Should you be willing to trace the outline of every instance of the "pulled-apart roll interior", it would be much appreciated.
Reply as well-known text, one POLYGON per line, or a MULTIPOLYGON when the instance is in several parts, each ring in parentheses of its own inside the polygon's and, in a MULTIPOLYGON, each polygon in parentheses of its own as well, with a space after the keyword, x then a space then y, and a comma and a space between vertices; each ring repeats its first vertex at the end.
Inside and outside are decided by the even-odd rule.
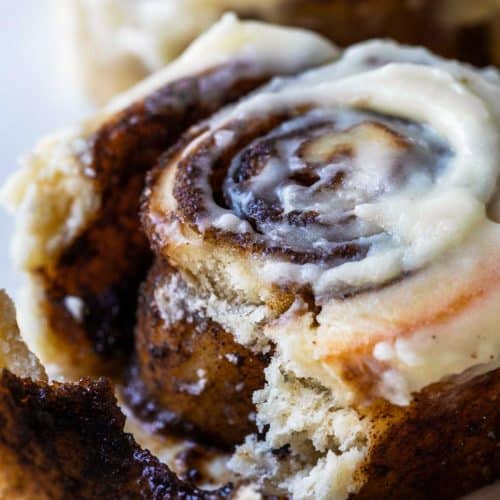
POLYGON ((500 203, 500 75, 493 69, 481 70, 436 56, 425 50, 374 39, 340 51, 315 34, 225 17, 168 67, 112 102, 96 119, 42 144, 3 192, 17 213, 16 253, 29 278, 28 300, 20 315, 23 332, 50 372, 71 379, 85 375, 110 374, 119 386, 120 399, 131 418, 142 423, 149 443, 177 433, 230 454, 223 476, 259 495, 275 495, 297 499, 396 498, 455 498, 500 478, 500 390, 500 203))

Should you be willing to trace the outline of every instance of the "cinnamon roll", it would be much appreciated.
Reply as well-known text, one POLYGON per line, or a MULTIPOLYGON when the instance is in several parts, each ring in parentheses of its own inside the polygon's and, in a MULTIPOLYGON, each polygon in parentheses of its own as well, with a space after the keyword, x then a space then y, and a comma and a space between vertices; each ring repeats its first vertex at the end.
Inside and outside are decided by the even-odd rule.
POLYGON ((225 470, 235 486, 245 485, 259 494, 299 498, 456 498, 499 478, 500 327, 497 314, 500 297, 500 189, 500 74, 439 58, 425 50, 373 39, 341 51, 311 33, 226 17, 162 72, 111 103, 97 118, 67 134, 46 142, 4 191, 18 213, 17 253, 31 281, 30 308, 21 312, 23 330, 46 365, 69 379, 91 373, 111 375, 119 386, 120 400, 150 444, 174 433, 231 454, 225 470))
POLYGON ((244 18, 264 20, 281 24, 304 27, 318 31, 338 44, 345 46, 374 37, 390 37, 403 43, 424 45, 442 55, 481 65, 499 64, 497 29, 500 16, 500 5, 497 0, 433 0, 366 0, 362 1, 340 0, 137 0, 58 0, 64 14, 61 24, 71 28, 64 41, 73 40, 70 61, 76 61, 75 65, 87 91, 97 100, 102 102, 174 59, 196 36, 211 25, 226 11, 233 11, 244 18))

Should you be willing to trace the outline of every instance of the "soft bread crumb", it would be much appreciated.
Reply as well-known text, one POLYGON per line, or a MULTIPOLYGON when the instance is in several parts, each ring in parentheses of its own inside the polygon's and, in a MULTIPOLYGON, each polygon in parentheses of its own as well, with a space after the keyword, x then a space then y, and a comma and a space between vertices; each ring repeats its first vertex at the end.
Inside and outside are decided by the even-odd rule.
POLYGON ((36 356, 30 352, 21 337, 17 323, 15 309, 13 303, 4 291, 0 289, 0 368, 6 368, 19 377, 32 378, 35 380, 47 380, 47 376, 43 367, 36 356))
POLYGON ((288 494, 297 499, 343 499, 357 491, 360 486, 353 478, 367 454, 369 425, 354 409, 340 407, 332 393, 315 382, 297 377, 284 369, 280 358, 276 356, 266 370, 266 387, 253 395, 257 408, 257 424, 261 432, 268 428, 264 441, 259 441, 256 436, 249 436, 243 445, 239 446, 228 466, 247 479, 259 481, 265 492, 271 494, 288 494))
POLYGON ((190 320, 195 313, 216 321, 229 331, 234 332, 236 341, 245 346, 257 348, 265 352, 268 341, 262 338, 259 326, 266 319, 269 314, 268 308, 263 305, 258 305, 238 301, 238 298, 230 297, 220 299, 213 293, 197 290, 194 285, 188 282, 177 273, 171 273, 155 291, 155 300, 159 307, 159 311, 163 321, 167 326, 182 319, 190 320))

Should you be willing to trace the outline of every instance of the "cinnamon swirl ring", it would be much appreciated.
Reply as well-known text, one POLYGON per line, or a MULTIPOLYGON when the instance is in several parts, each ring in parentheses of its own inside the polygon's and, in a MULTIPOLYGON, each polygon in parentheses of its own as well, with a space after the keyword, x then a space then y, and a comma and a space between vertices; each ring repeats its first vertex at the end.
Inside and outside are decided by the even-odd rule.
MULTIPOLYGON (((497 384, 500 347, 496 314, 500 300, 498 257, 500 235, 496 205, 499 156, 499 76, 444 61, 421 50, 399 47, 389 42, 368 42, 347 50, 337 62, 293 77, 274 81, 187 131, 181 142, 164 157, 150 177, 143 205, 142 219, 155 254, 177 269, 189 285, 192 308, 219 324, 250 350, 272 352, 264 389, 255 393, 258 428, 267 434, 265 440, 254 436, 238 449, 230 465, 243 476, 260 479, 269 492, 278 484, 294 497, 344 498, 338 489, 343 468, 355 473, 366 448, 375 453, 381 411, 394 425, 402 418, 401 433, 417 445, 417 433, 407 427, 415 412, 420 433, 435 423, 435 415, 425 420, 423 408, 435 397, 454 399, 457 405, 467 404, 458 395, 473 391, 469 383, 497 384), (284 463, 272 455, 284 446, 288 455, 284 463), (334 472, 325 484, 319 481, 326 469, 334 472), (450 385, 432 385, 452 377, 450 385), (304 479, 304 462, 312 466, 304 479), (289 463, 301 463, 292 473, 289 463), (410 405, 402 414, 395 408, 410 405)), ((500 422, 493 388, 483 409, 494 428, 500 422)), ((174 295, 172 288, 157 286, 156 294, 174 295)), ((376 496, 372 483, 363 494, 376 496)), ((378 442, 381 450, 388 445, 385 438, 378 442)), ((452 415, 440 414, 444 422, 452 415)))
POLYGON ((500 106, 500 77, 495 70, 480 70, 388 41, 369 41, 340 52, 310 33, 239 21, 229 16, 198 40, 175 64, 114 102, 101 115, 70 136, 49 142, 6 190, 21 214, 16 247, 37 291, 35 332, 41 357, 67 377, 112 371, 127 411, 139 419, 153 442, 174 431, 233 453, 226 467, 236 485, 249 484, 260 494, 304 499, 387 498, 456 498, 500 477, 499 439, 500 327, 497 313, 500 302, 500 106))

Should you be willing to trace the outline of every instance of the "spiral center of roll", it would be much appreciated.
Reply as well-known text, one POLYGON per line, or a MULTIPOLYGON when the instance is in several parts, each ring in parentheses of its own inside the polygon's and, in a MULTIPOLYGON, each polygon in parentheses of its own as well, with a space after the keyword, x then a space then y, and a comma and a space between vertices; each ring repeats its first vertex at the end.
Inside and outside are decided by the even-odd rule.
POLYGON ((451 154, 445 142, 427 126, 363 111, 349 110, 315 110, 284 122, 267 134, 252 141, 233 158, 223 188, 225 202, 234 214, 249 223, 256 232, 264 235, 269 243, 302 251, 312 252, 322 261, 330 263, 339 257, 339 250, 353 244, 357 249, 341 260, 359 260, 365 255, 374 240, 384 236, 381 228, 356 216, 355 208, 405 190, 426 190, 435 182, 451 154))

